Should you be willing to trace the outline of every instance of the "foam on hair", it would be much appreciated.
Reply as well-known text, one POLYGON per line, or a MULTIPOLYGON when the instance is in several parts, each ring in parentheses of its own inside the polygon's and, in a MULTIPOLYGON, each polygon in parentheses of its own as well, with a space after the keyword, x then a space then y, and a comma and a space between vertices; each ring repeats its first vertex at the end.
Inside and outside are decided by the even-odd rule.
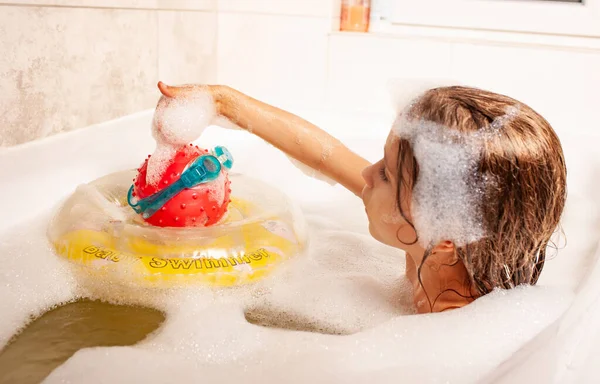
POLYGON ((479 174, 477 169, 485 141, 501 133, 502 127, 517 114, 518 108, 510 108, 505 115, 499 117, 488 126, 472 133, 462 133, 446 126, 422 119, 411 115, 412 102, 399 115, 393 126, 392 131, 397 137, 407 140, 411 145, 419 170, 418 179, 413 187, 411 211, 415 228, 419 238, 419 244, 426 248, 445 240, 453 241, 459 247, 479 240, 486 236, 481 209, 484 191, 495 181, 491 175, 479 174))

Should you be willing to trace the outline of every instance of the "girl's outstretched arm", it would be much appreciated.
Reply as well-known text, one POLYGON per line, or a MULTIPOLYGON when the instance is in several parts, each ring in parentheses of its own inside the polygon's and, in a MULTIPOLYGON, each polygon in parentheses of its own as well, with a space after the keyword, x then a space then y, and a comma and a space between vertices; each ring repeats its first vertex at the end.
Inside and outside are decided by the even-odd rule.
POLYGON ((195 85, 179 87, 170 87, 159 81, 159 89, 166 97, 186 97, 198 92, 209 92, 214 98, 218 113, 237 125, 260 137, 298 161, 316 170, 339 183, 358 196, 360 196, 365 183, 360 172, 370 163, 350 150, 335 138, 311 123, 295 115, 252 98, 229 87, 223 86, 211 86, 195 85))

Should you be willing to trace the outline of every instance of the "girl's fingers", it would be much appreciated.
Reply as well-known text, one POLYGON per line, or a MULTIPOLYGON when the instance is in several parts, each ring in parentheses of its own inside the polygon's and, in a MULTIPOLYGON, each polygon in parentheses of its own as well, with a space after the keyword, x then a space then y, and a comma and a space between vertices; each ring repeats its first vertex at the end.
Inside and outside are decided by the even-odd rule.
POLYGON ((181 91, 178 87, 174 87, 167 85, 161 81, 158 82, 158 87, 161 93, 165 96, 170 97, 174 97, 181 93, 181 91))

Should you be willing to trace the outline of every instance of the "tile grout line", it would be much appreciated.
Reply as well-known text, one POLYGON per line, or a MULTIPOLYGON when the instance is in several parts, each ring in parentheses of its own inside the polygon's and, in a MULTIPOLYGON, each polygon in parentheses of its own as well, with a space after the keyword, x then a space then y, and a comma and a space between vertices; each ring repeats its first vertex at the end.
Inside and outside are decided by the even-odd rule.
POLYGON ((180 7, 181 8, 176 7, 172 8, 168 7, 130 7, 108 6, 94 6, 72 5, 46 4, 31 4, 15 3, 1 2, 0 7, 55 8, 87 9, 102 10, 113 9, 135 11, 174 11, 197 12, 201 12, 210 13, 214 12, 230 14, 242 14, 268 16, 280 16, 306 18, 327 19, 331 18, 331 15, 298 13, 275 13, 260 11, 232 10, 219 10, 218 5, 214 8, 205 8, 199 9, 180 7))
POLYGON ((220 17, 219 2, 217 2, 215 12, 214 10, 215 16, 215 26, 214 47, 215 47, 214 51, 215 59, 214 57, 215 62, 214 71, 215 69, 214 78, 212 81, 215 84, 220 84, 219 69, 219 65, 220 61, 219 56, 219 41, 220 21, 220 17))
POLYGON ((161 31, 160 24, 160 12, 161 11, 157 10, 156 15, 156 47, 155 45, 156 53, 156 75, 157 79, 155 79, 155 84, 156 82, 157 84, 161 77, 160 64, 160 35, 161 31))
POLYGON ((203 12, 205 13, 214 12, 214 9, 206 8, 201 9, 179 8, 151 7, 130 7, 108 6, 88 6, 72 5, 40 4, 5 3, 0 3, 0 7, 14 7, 37 8, 46 8, 79 9, 106 10, 116 10, 139 11, 174 11, 197 12, 203 12))

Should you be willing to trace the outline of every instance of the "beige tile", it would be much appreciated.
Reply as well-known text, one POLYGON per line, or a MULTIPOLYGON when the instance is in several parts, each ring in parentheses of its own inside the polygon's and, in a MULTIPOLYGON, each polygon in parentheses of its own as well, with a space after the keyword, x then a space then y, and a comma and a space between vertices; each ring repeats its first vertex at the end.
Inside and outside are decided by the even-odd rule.
POLYGON ((159 60, 158 58, 160 80, 172 84, 195 83, 208 83, 216 81, 216 48, 217 18, 216 12, 159 11, 159 60))
POLYGON ((9 4, 13 5, 18 4, 29 5, 52 6, 81 7, 130 9, 128 8, 139 9, 153 9, 176 10, 200 10, 209 11, 216 10, 217 6, 217 0, 0 0, 0 4, 9 4))
POLYGON ((157 7, 158 0, 0 0, 0 4, 18 4, 29 5, 52 6, 86 7, 107 8, 130 8, 153 9, 157 7))
POLYGON ((321 18, 229 13, 219 14, 218 51, 218 77, 219 83, 232 86, 255 97, 282 107, 311 107, 321 105, 324 99, 324 90, 326 78, 328 20, 321 18))
POLYGON ((217 9, 217 0, 158 0, 158 9, 183 10, 192 10, 213 11, 217 9))
POLYGON ((11 145, 42 137, 52 133, 69 130, 100 122, 154 106, 157 99, 156 85, 157 77, 157 45, 156 12, 148 11, 30 7, 2 7, 0 14, 0 83, 0 96, 0 145, 11 145))

